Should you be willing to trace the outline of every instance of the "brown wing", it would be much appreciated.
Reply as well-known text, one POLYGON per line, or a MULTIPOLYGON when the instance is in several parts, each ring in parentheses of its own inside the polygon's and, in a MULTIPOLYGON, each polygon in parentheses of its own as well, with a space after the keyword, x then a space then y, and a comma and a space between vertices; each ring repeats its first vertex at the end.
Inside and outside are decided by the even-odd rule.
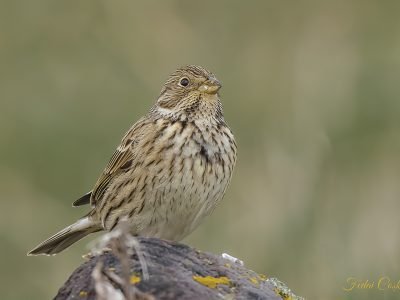
POLYGON ((83 205, 89 204, 90 202, 90 200, 92 192, 91 191, 89 192, 88 193, 84 195, 80 198, 73 202, 73 207, 77 207, 83 205))
POLYGON ((90 202, 91 206, 97 205, 102 198, 104 194, 107 190, 114 177, 122 172, 127 169, 131 167, 133 161, 136 155, 135 146, 139 141, 145 135, 146 129, 152 124, 144 118, 135 124, 131 128, 125 135, 122 140, 120 144, 112 156, 108 164, 99 178, 95 185, 91 195, 90 202))

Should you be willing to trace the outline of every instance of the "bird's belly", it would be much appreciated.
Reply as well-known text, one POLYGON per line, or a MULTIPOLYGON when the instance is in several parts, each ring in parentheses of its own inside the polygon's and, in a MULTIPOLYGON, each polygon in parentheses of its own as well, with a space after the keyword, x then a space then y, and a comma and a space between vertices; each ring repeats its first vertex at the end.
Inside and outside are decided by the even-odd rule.
POLYGON ((150 202, 154 203, 149 208, 143 211, 136 223, 141 223, 136 226, 139 235, 156 237, 171 240, 180 240, 193 231, 204 217, 208 215, 223 196, 225 190, 229 180, 229 174, 224 174, 221 166, 213 165, 206 163, 200 158, 188 159, 183 161, 183 167, 179 166, 179 172, 165 173, 155 185, 151 192, 152 196, 150 202))

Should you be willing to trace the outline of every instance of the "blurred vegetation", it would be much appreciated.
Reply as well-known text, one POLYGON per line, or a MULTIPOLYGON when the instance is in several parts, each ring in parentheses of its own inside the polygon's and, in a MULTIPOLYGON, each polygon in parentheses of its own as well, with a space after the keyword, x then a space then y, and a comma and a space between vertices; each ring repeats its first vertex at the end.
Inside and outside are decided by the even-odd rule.
POLYGON ((239 158, 232 184, 224 200, 209 219, 184 242, 204 250, 218 253, 227 252, 243 260, 249 268, 283 280, 299 295, 312 299, 399 299, 400 291, 359 289, 351 292, 342 291, 348 277, 376 281, 381 276, 388 276, 397 282, 400 278, 400 98, 400 1, 199 1, 20 1, 2 0, 0 4, 0 141, 0 187, 2 194, 0 221, 2 299, 49 299, 82 261, 81 254, 87 251, 88 238, 57 257, 25 257, 26 252, 40 241, 85 213, 85 208, 71 208, 71 202, 90 189, 125 131, 151 107, 167 75, 180 65, 199 64, 211 69, 224 84, 222 94, 226 118, 235 132, 239 148, 239 158))

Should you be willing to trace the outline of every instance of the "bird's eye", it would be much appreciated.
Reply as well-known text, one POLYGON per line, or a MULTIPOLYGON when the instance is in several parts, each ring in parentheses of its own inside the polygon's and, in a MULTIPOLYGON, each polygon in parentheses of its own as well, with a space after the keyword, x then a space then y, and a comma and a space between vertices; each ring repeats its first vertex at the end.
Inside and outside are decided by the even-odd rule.
POLYGON ((184 77, 180 79, 179 84, 180 86, 187 87, 189 84, 190 83, 188 78, 184 77))

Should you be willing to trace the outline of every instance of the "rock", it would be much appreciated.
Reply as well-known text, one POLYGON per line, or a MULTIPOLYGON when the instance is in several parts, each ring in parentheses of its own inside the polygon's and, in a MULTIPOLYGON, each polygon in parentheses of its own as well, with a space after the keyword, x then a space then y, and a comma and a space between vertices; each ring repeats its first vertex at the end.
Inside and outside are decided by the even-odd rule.
POLYGON ((282 294, 275 283, 265 277, 245 268, 240 262, 234 262, 221 256, 199 251, 185 245, 153 238, 136 238, 145 262, 147 271, 137 256, 138 251, 129 253, 123 246, 119 245, 121 239, 112 247, 113 251, 107 251, 90 258, 74 271, 55 297, 56 300, 69 299, 174 299, 269 299, 296 299, 289 290, 282 294), (124 253, 126 258, 120 256, 124 253))

